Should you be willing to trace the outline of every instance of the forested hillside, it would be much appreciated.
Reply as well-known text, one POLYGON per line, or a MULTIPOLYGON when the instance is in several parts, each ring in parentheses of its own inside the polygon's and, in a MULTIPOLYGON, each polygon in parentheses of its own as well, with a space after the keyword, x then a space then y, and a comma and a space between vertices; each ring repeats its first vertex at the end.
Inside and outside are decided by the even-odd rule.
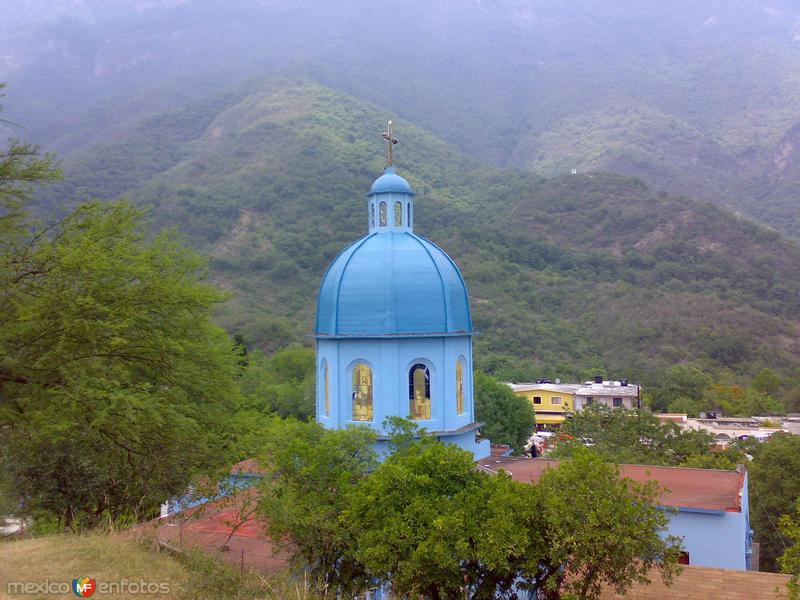
MULTIPOLYGON (((709 205, 649 190, 643 181, 605 173, 566 175, 550 179, 481 165, 427 131, 406 121, 396 121, 398 169, 416 189, 416 231, 440 244, 460 265, 468 282, 477 330, 476 362, 503 377, 578 376, 597 369, 654 383, 664 369, 678 363, 695 363, 721 380, 740 381, 768 365, 784 375, 797 374, 800 357, 798 309, 800 302, 800 248, 776 233, 709 205)), ((108 198, 126 195, 153 208, 151 218, 157 226, 175 226, 210 258, 214 278, 232 292, 219 321, 252 344, 271 351, 311 333, 316 291, 325 267, 342 247, 367 232, 364 194, 385 163, 379 134, 390 113, 308 81, 273 77, 240 85, 166 113, 140 120, 109 141, 73 154, 64 162, 65 182, 47 190, 40 200, 51 206, 97 196, 108 198)))
POLYGON ((238 78, 278 73, 310 78, 331 88, 376 104, 427 129, 474 158, 502 167, 525 168, 544 176, 609 171, 643 178, 652 189, 702 199, 747 214, 792 235, 800 235, 800 213, 795 191, 800 180, 800 7, 788 0, 718 0, 710 2, 641 0, 579 2, 499 0, 489 2, 344 0, 331 5, 314 2, 242 0, 159 0, 154 2, 56 1, 33 0, 11 6, 0 25, 0 81, 10 82, 9 110, 32 138, 64 154, 110 139, 140 118, 159 114, 225 88, 238 78))

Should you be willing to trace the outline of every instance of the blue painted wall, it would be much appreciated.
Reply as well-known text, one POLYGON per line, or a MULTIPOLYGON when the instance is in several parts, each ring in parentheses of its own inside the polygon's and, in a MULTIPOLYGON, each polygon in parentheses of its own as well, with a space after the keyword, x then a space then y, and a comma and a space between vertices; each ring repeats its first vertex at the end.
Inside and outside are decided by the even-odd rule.
MULTIPOLYGON (((345 428, 350 425, 367 425, 383 436, 389 432, 382 425, 389 416, 409 417, 409 371, 415 363, 423 363, 430 369, 431 415, 430 420, 416 420, 417 424, 430 432, 452 432, 475 424, 474 411, 472 365, 472 339, 467 335, 431 337, 338 339, 317 339, 317 421, 324 426, 333 429, 345 428), (369 422, 352 420, 352 370, 358 362, 366 362, 373 370, 373 420, 369 422), (459 360, 463 363, 463 383, 464 411, 458 414, 456 399, 456 365, 459 360), (330 415, 325 414, 324 383, 324 368, 326 364, 329 370, 330 415)), ((449 443, 454 443, 474 453, 477 460, 489 455, 489 441, 476 445, 474 428, 457 435, 443 435, 440 439, 449 443)), ((384 454, 386 444, 381 442, 377 451, 384 454)))
POLYGON ((741 512, 701 512, 682 509, 676 514, 671 514, 667 534, 683 537, 684 550, 689 553, 690 565, 742 570, 749 569, 752 550, 752 533, 749 522, 748 476, 745 474, 741 503, 741 512))
POLYGON ((318 340, 317 349, 317 421, 327 427, 338 429, 354 424, 367 424, 380 433, 386 433, 381 424, 389 415, 407 417, 409 412, 408 372, 415 363, 424 363, 430 369, 431 419, 416 422, 431 432, 458 429, 474 421, 471 338, 467 336, 412 338, 318 340), (373 370, 373 422, 352 421, 352 371, 357 362, 366 362, 373 370), (456 363, 460 359, 464 363, 464 413, 456 414, 456 363), (330 417, 324 414, 324 377, 322 370, 325 362, 329 365, 330 417))

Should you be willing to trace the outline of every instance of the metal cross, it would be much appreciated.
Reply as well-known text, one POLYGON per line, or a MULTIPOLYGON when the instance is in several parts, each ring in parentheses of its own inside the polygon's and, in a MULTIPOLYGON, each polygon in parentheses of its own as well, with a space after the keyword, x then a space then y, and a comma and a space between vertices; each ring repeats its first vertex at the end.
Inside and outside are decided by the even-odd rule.
POLYGON ((392 121, 388 120, 387 131, 382 134, 383 139, 387 141, 387 167, 392 166, 393 162, 393 158, 392 149, 393 145, 397 144, 398 142, 397 138, 394 137, 392 131, 392 121))

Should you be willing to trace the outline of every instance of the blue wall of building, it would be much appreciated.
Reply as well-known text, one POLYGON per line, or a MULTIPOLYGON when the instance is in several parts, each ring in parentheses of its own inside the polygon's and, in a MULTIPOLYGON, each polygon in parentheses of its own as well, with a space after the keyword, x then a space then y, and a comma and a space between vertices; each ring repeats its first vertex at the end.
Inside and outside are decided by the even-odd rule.
POLYGON ((386 433, 382 426, 384 420, 390 416, 408 417, 409 413, 409 371, 415 363, 425 364, 431 372, 431 419, 416 421, 421 426, 432 432, 458 429, 474 421, 471 338, 467 336, 446 336, 446 337, 358 339, 319 339, 317 346, 317 421, 328 428, 340 429, 353 424, 368 425, 379 433, 386 433), (365 362, 371 367, 373 375, 373 421, 352 421, 352 370, 358 362, 365 362), (458 414, 456 408, 456 364, 459 359, 463 361, 464 413, 458 414), (329 368, 330 415, 325 415, 324 364, 329 368))
POLYGON ((684 509, 671 516, 668 534, 683 537, 684 550, 689 553, 690 565, 694 565, 732 569, 745 570, 747 566, 745 549, 746 545, 746 528, 743 515, 735 512, 711 513, 690 512, 684 509))
MULTIPOLYGON (((367 425, 381 435, 389 434, 382 424, 390 416, 408 417, 410 413, 409 398, 409 371, 417 362, 426 365, 430 371, 431 419, 414 421, 429 432, 443 432, 442 441, 455 444, 474 453, 477 459, 489 456, 489 441, 476 444, 472 367, 472 341, 469 335, 339 339, 317 339, 317 421, 327 428, 339 429, 354 425, 367 425), (352 417, 353 368, 362 361, 373 370, 373 421, 355 421, 352 417), (459 360, 462 364, 463 397, 464 401, 463 412, 457 411, 457 383, 456 366, 459 360), (325 367, 328 366, 329 414, 325 410, 325 367), (466 427, 467 431, 455 432, 466 427)), ((377 450, 382 455, 386 453, 387 441, 380 441, 377 450)))
POLYGON ((741 512, 726 511, 721 512, 681 509, 675 514, 670 514, 670 522, 667 534, 682 537, 685 551, 689 553, 690 565, 742 570, 749 569, 752 550, 752 532, 749 521, 748 477, 745 473, 741 502, 741 512))

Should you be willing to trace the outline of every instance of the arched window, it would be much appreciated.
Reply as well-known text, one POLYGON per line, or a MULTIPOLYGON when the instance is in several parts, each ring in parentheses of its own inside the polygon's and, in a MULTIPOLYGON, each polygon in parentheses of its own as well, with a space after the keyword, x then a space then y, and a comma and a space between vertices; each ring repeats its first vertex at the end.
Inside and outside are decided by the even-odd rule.
POLYGON ((407 226, 410 227, 412 223, 411 218, 411 204, 410 202, 407 206, 407 226))
POLYGON ((373 406, 372 373, 370 367, 364 363, 359 363, 353 368, 352 377, 352 419, 355 421, 372 421, 373 417, 373 406))
POLYGON ((387 226, 387 206, 386 202, 381 202, 379 208, 380 222, 380 226, 387 226))
POLYGON ((370 204, 370 225, 374 227, 375 225, 375 206, 374 202, 370 204))
POLYGON ((412 419, 419 420, 426 420, 431 418, 430 370, 423 364, 417 363, 410 368, 409 375, 409 411, 412 419))
POLYGON ((328 366, 326 360, 323 367, 324 371, 324 381, 323 385, 324 401, 324 413, 326 417, 330 417, 330 394, 329 371, 328 366))
POLYGON ((402 205, 400 201, 395 202, 394 209, 394 226, 402 226, 402 205))
POLYGON ((464 401, 463 378, 464 369, 462 360, 458 358, 456 365, 456 394, 457 414, 461 414, 464 413, 464 401))

